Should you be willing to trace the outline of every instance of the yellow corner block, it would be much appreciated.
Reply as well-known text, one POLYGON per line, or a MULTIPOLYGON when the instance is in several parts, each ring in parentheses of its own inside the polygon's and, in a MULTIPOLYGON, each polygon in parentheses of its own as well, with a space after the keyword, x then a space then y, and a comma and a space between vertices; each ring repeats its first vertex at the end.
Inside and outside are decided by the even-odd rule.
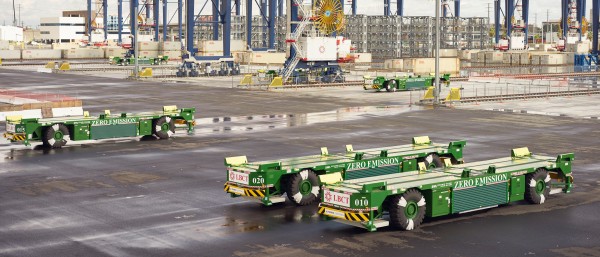
POLYGON ((282 77, 274 77, 270 85, 268 86, 271 87, 276 87, 283 86, 283 84, 282 77))
POLYGON ((335 173, 320 175, 319 176, 320 182, 324 184, 335 184, 343 181, 342 174, 339 172, 335 172, 335 173))
POLYGON ((247 163, 247 157, 245 156, 238 156, 234 157, 229 157, 225 158, 225 163, 226 165, 235 166, 239 166, 247 163))
POLYGON ((6 121, 15 122, 20 122, 22 120, 22 116, 20 115, 14 115, 10 116, 6 116, 6 121))
POLYGON ((346 152, 349 153, 354 152, 353 147, 352 145, 346 145, 346 152))
POLYGON ((328 155, 328 148, 326 147, 321 147, 321 155, 324 156, 328 155))
POLYGON ((414 137, 413 140, 412 139, 414 145, 417 145, 430 144, 431 142, 430 138, 427 136, 420 136, 418 137, 414 137))
POLYGON ((64 62, 60 65, 59 70, 64 71, 70 70, 70 64, 68 62, 64 62))
POLYGON ((178 110, 176 105, 173 105, 169 106, 163 106, 163 112, 176 112, 178 110))
POLYGON ((51 61, 47 63, 45 67, 46 68, 50 69, 54 69, 55 67, 55 62, 53 61, 51 61))
POLYGON ((523 148, 518 148, 512 149, 511 154, 512 157, 515 158, 527 157, 531 156, 531 152, 529 151, 528 147, 521 147, 523 148))
POLYGON ((434 87, 429 87, 426 92, 424 96, 423 97, 424 100, 430 100, 434 99, 434 87))
POLYGON ((427 169, 427 167, 424 162, 418 162, 418 170, 421 171, 426 171, 427 169))
POLYGON ((460 92, 460 88, 451 88, 450 90, 450 94, 447 96, 445 100, 448 101, 460 101, 461 97, 460 92))
POLYGON ((139 75, 141 77, 146 77, 146 78, 154 76, 153 75, 152 68, 146 68, 142 70, 139 75))
POLYGON ((241 80, 239 85, 252 85, 252 75, 245 75, 242 80, 241 80))

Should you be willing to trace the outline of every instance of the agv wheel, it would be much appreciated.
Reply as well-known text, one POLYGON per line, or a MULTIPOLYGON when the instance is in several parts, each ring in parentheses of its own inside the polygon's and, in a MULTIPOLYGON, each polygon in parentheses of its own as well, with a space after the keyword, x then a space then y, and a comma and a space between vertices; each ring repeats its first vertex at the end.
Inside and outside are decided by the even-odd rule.
POLYGON ((54 148, 60 148, 65 145, 66 145, 69 138, 69 131, 66 125, 62 124, 52 124, 54 125, 44 128, 42 136, 42 141, 44 145, 54 148))
POLYGON ((422 222, 425 216, 426 210, 426 201, 422 194, 417 189, 409 189, 401 195, 395 195, 391 197, 389 204, 390 224, 395 227, 405 230, 412 230, 418 227, 422 222))
POLYGON ((444 167, 444 165, 441 159, 437 154, 433 153, 432 153, 423 158, 421 158, 417 161, 422 162, 424 162, 426 167, 428 170, 431 169, 437 168, 444 167))
POLYGON ((287 180, 286 191, 288 198, 297 205, 301 205, 302 206, 311 204, 316 201, 319 197, 319 190, 320 190, 318 177, 315 172, 311 170, 305 169, 296 174, 290 175, 287 180))
POLYGON ((397 89, 397 81, 393 79, 388 81, 385 84, 385 88, 387 92, 395 92, 397 89))
POLYGON ((540 168, 534 172, 526 175, 526 181, 525 198, 529 203, 536 204, 541 204, 545 202, 549 195, 551 187, 551 178, 546 169, 540 168))
POLYGON ((161 139, 166 139, 170 137, 171 135, 175 133, 175 126, 174 121, 175 120, 170 117, 166 116, 163 116, 155 120, 153 120, 153 127, 152 127, 154 135, 161 139))

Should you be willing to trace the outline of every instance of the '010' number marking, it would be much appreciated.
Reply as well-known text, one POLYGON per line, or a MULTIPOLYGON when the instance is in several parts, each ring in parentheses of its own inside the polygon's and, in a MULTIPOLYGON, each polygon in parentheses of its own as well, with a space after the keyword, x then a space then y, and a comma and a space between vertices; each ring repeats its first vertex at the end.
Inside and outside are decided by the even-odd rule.
POLYGON ((355 203, 354 201, 355 206, 368 206, 369 202, 368 199, 355 199, 355 203))

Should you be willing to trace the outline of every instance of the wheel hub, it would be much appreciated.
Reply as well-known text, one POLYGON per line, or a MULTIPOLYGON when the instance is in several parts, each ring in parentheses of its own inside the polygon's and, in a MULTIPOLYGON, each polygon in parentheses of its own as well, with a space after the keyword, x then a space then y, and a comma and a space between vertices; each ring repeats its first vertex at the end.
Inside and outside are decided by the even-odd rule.
POLYGON ((300 193, 303 195, 308 195, 312 190, 312 186, 311 182, 307 180, 303 180, 300 185, 300 193))
POLYGON ((543 190, 544 192, 546 185, 545 187, 545 182, 542 180, 538 180, 536 184, 536 192, 539 194, 543 194, 543 190))
POLYGON ((415 217, 417 217, 416 216, 418 212, 418 205, 414 202, 409 202, 405 208, 405 214, 407 218, 411 219, 415 217))
POLYGON ((163 123, 161 126, 161 130, 163 131, 167 131, 171 128, 170 127, 168 123, 163 123))
POLYGON ((64 136, 64 134, 60 131, 56 131, 54 134, 54 139, 58 141, 58 140, 62 140, 64 136))

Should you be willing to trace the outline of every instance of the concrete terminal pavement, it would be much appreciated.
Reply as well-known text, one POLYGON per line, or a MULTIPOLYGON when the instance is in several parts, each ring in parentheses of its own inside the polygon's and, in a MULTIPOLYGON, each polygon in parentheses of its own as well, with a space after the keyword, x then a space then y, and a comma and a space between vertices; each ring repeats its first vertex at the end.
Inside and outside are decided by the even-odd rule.
POLYGON ((326 112, 350 106, 369 106, 393 103, 386 101, 349 100, 293 94, 277 94, 271 99, 272 93, 190 87, 170 87, 164 84, 90 78, 60 74, 33 74, 0 70, 0 74, 15 82, 14 88, 26 90, 74 90, 95 112, 109 108, 115 111, 142 111, 168 104, 198 107, 200 118, 220 117, 217 123, 203 125, 220 129, 203 131, 193 136, 180 136, 164 141, 143 141, 128 139, 86 143, 58 149, 25 149, 4 145, 0 149, 0 256, 256 256, 375 256, 403 254, 421 256, 514 256, 519 255, 566 256, 597 255, 600 249, 600 217, 600 184, 597 157, 600 147, 596 139, 600 136, 599 121, 573 118, 501 113, 477 110, 437 109, 407 109, 386 115, 376 108, 345 118, 338 118, 339 112, 326 112), (225 176, 223 157, 247 154, 250 160, 265 160, 317 153, 323 145, 340 152, 345 144, 353 144, 355 149, 404 144, 416 135, 429 135, 436 143, 465 138, 468 142, 465 154, 467 162, 508 156, 512 148, 527 146, 535 153, 553 155, 568 152, 576 153, 574 165, 575 187, 572 194, 553 195, 544 205, 515 204, 473 213, 429 220, 419 230, 406 232, 386 228, 374 233, 331 221, 321 221, 315 213, 316 205, 295 208, 290 203, 269 207, 228 197, 223 191, 225 176), (253 120, 264 129, 234 130, 233 125, 253 124, 232 117, 256 117, 273 113, 276 119, 253 120), (324 122, 302 122, 302 114, 322 113, 315 118, 324 122), (294 113, 299 115, 276 118, 278 114, 294 113))

